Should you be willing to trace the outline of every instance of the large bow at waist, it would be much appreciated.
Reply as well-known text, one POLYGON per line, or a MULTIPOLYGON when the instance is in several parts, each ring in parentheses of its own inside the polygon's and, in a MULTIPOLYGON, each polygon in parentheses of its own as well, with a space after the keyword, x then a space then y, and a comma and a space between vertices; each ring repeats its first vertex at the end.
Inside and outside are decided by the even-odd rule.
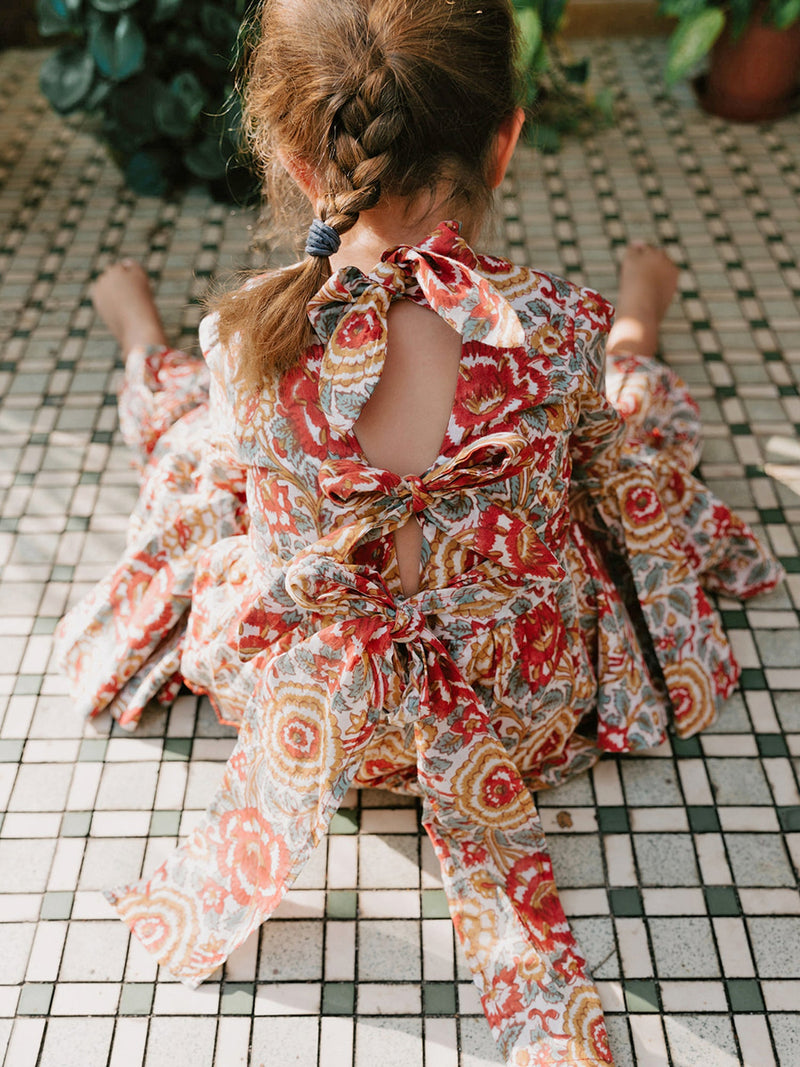
MULTIPOLYGON (((467 548, 512 575, 523 578, 531 585, 559 583, 564 579, 564 570, 553 553, 544 543, 529 523, 481 490, 515 476, 523 467, 535 464, 535 445, 516 432, 499 432, 481 438, 463 447, 456 455, 419 476, 409 475, 403 477, 349 460, 327 460, 318 475, 321 492, 345 511, 344 525, 319 540, 308 552, 333 555, 343 561, 361 540, 402 526, 413 515, 418 515, 467 548)), ((455 585, 472 582, 473 576, 467 575, 455 580, 455 585)))
POLYGON ((459 235, 457 223, 443 223, 428 240, 416 247, 404 246, 386 254, 379 265, 367 276, 354 267, 344 268, 327 281, 308 305, 308 317, 325 347, 320 374, 320 403, 332 429, 342 435, 348 434, 380 377, 386 352, 388 311, 392 301, 400 296, 431 308, 467 341, 478 341, 497 348, 516 348, 525 343, 525 332, 512 306, 478 269, 478 260, 459 235))

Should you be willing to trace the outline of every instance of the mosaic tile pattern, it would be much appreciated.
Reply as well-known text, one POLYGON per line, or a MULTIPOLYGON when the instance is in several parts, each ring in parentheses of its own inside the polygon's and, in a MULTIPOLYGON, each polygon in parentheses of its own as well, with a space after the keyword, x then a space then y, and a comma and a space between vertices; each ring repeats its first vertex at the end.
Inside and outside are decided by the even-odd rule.
MULTIPOLYGON (((164 976, 112 916, 98 890, 152 868, 197 819, 232 746, 232 731, 219 727, 206 701, 182 695, 171 710, 151 713, 133 737, 102 718, 88 726, 77 719, 50 660, 50 636, 62 611, 100 577, 120 550, 137 483, 116 425, 115 388, 121 365, 87 298, 89 281, 121 253, 145 257, 170 333, 190 345, 210 278, 245 262, 254 219, 192 192, 167 202, 137 199, 122 188, 113 167, 79 122, 58 120, 35 94, 37 54, 10 51, 0 54, 0 700, 0 1054, 4 1067, 481 1067, 499 1062, 451 930, 432 852, 420 830, 416 805, 380 792, 352 796, 275 918, 197 993, 164 976)), ((681 266, 680 293, 663 330, 664 358, 691 382, 706 421, 703 475, 767 537, 789 572, 783 588, 753 604, 721 603, 744 672, 742 686, 717 726, 699 739, 672 743, 645 757, 605 761, 594 773, 540 798, 563 901, 599 982, 618 1066, 792 1067, 800 1061, 800 792, 800 211, 800 122, 796 117, 765 128, 733 127, 698 113, 686 88, 667 96, 659 77, 663 41, 592 42, 593 72, 616 93, 619 124, 550 158, 523 151, 503 192, 499 250, 615 294, 615 259, 631 236, 660 240, 681 266)))

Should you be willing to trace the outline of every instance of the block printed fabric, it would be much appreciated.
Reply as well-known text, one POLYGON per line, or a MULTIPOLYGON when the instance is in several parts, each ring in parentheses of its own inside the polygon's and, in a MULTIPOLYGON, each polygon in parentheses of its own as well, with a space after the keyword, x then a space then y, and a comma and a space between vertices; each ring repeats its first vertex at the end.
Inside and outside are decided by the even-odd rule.
POLYGON ((351 786, 376 786, 416 794, 441 866, 450 909, 492 1030, 508 1062, 522 1067, 611 1063, 599 999, 560 904, 533 791, 560 783, 609 752, 634 751, 660 744, 670 719, 683 738, 709 725, 739 672, 708 591, 744 597, 774 586, 781 570, 743 523, 691 474, 699 451, 697 410, 679 379, 652 360, 630 356, 612 362, 604 385, 604 341, 613 311, 598 294, 545 274, 472 253, 454 223, 444 223, 421 245, 390 250, 369 276, 349 267, 330 278, 308 307, 318 340, 291 371, 252 396, 234 382, 235 354, 217 345, 213 316, 200 329, 206 363, 168 349, 131 352, 121 404, 122 431, 143 457, 143 486, 122 560, 59 627, 60 654, 80 707, 91 715, 108 708, 123 726, 133 727, 149 700, 172 701, 182 683, 210 697, 221 719, 239 726, 238 741, 202 823, 153 875, 107 894, 121 916, 164 966, 193 988, 209 975, 275 910, 351 786), (353 427, 382 372, 389 306, 400 297, 431 308, 463 337, 456 397, 439 458, 422 476, 400 477, 367 464, 353 427), (391 534, 414 515, 424 535, 420 591, 403 598, 391 534))

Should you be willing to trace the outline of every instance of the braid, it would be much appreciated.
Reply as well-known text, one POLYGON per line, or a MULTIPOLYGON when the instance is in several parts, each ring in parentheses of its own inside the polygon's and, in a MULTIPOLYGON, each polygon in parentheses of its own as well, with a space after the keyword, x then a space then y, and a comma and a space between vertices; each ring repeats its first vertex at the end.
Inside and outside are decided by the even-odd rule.
MULTIPOLYGON (((267 173, 275 158, 295 161, 317 189, 316 215, 341 236, 354 228, 361 214, 392 200, 410 207, 426 192, 463 221, 478 222, 489 205, 495 135, 504 119, 512 115, 522 90, 514 70, 517 42, 512 0, 261 0, 252 6, 261 28, 252 40, 243 116, 252 151, 267 173)), ((257 283, 225 295, 217 302, 219 342, 235 351, 238 378, 248 389, 257 389, 293 365, 317 339, 304 312, 309 300, 330 275, 329 258, 308 255, 291 267, 260 277, 257 283)), ((285 200, 273 176, 271 208, 280 210, 285 200)))
POLYGON ((357 89, 351 94, 333 101, 333 118, 330 129, 326 178, 327 192, 318 205, 319 217, 342 235, 354 226, 360 213, 376 206, 387 178, 396 170, 396 159, 392 150, 405 125, 406 119, 397 99, 397 86, 391 69, 380 55, 380 65, 374 65, 362 81, 356 79, 357 89))

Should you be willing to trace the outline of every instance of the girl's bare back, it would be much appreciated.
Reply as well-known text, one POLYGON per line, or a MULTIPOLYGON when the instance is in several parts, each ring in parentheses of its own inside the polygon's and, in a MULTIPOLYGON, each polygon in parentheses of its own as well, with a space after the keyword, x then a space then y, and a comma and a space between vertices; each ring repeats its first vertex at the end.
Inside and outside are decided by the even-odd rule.
MULTIPOLYGON (((393 303, 388 316, 388 343, 382 375, 355 424, 355 433, 369 464, 401 476, 423 474, 440 455, 455 396, 462 343, 459 335, 434 312, 406 300, 393 303)), ((405 594, 412 595, 419 587, 422 531, 415 517, 394 534, 400 580, 405 594)))

